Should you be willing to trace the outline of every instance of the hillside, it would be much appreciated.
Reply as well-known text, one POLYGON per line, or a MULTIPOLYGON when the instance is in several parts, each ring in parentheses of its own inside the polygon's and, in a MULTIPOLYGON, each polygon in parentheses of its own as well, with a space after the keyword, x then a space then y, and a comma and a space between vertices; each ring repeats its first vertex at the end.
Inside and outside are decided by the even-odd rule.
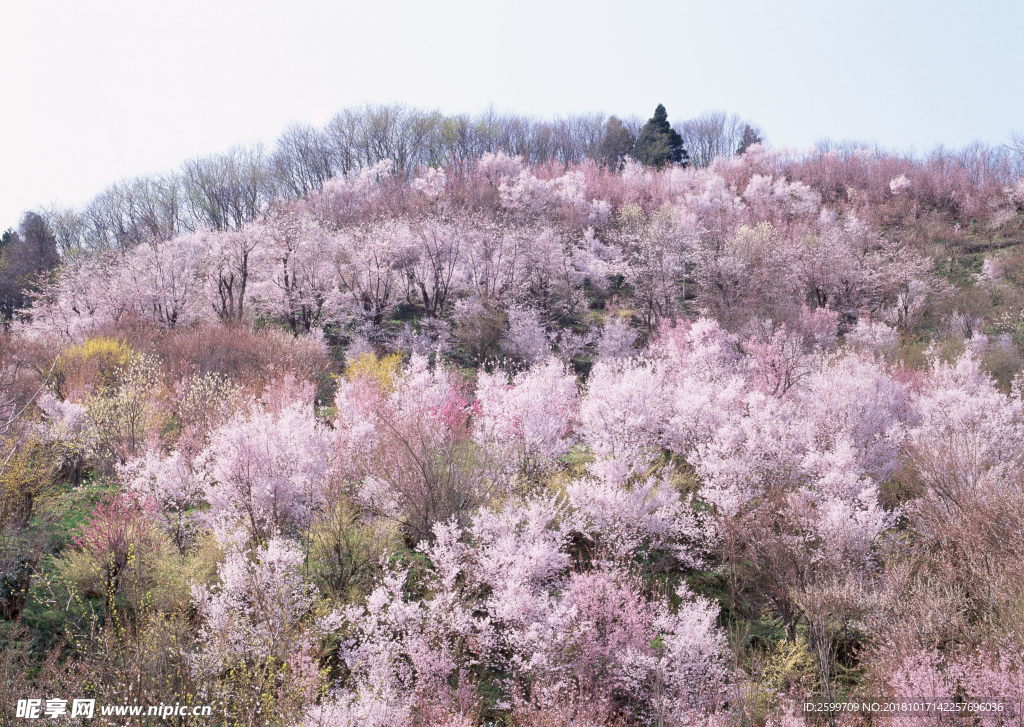
MULTIPOLYGON (((1007 163, 980 153, 913 158, 856 148, 794 154, 753 143, 702 166, 577 156, 536 161, 493 151, 436 165, 384 159, 257 201, 214 189, 172 226, 134 224, 61 227, 60 216, 31 218, 15 245, 47 240, 59 257, 7 278, 10 321, 0 339, 0 684, 5 695, 88 695, 101 704, 211 704, 211 725, 804 725, 826 723, 830 715, 804 712, 804 702, 904 701, 999 703, 979 724, 1007 724, 1024 699, 1024 482, 1024 247, 1024 183, 1007 163)), ((841 724, 905 724, 904 718, 845 714, 841 724)))

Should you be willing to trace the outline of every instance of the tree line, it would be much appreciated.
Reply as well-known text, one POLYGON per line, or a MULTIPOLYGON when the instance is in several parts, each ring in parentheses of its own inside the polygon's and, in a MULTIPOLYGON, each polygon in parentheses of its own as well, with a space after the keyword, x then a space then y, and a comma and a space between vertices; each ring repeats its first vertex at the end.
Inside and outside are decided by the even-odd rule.
POLYGON ((380 105, 342 110, 322 127, 298 123, 287 128, 270 149, 261 145, 239 146, 218 154, 187 160, 177 170, 115 182, 80 209, 57 207, 39 211, 62 257, 84 251, 127 249, 147 239, 165 239, 206 228, 218 231, 237 229, 260 216, 272 199, 298 199, 321 189, 327 180, 389 159, 403 177, 422 167, 458 167, 472 164, 485 153, 503 152, 531 164, 572 165, 591 158, 610 168, 618 168, 627 155, 659 168, 668 162, 706 166, 717 156, 728 156, 762 138, 756 128, 734 115, 712 113, 671 126, 662 105, 645 125, 642 119, 588 114, 545 120, 491 110, 475 115, 451 115, 399 105, 380 105))

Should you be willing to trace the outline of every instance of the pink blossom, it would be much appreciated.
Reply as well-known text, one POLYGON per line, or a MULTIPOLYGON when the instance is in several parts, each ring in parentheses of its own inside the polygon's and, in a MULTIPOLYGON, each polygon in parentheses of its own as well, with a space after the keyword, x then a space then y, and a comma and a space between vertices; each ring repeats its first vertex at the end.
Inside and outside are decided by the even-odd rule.
POLYGON ((904 194, 910 190, 912 186, 911 180, 902 174, 890 180, 889 185, 889 189, 893 195, 899 195, 904 194))
POLYGON ((443 169, 435 168, 429 168, 420 176, 413 180, 411 184, 412 188, 424 194, 429 200, 434 201, 443 196, 447 182, 447 178, 443 169))
POLYGON ((598 457, 616 459, 631 468, 642 469, 658 451, 667 410, 662 376, 652 362, 633 359, 618 361, 599 361, 592 369, 580 410, 580 432, 584 441, 589 445, 598 457))
POLYGON ((575 378, 556 359, 550 359, 516 375, 508 385, 506 375, 481 372, 478 376, 477 387, 478 413, 474 420, 474 439, 487 449, 498 462, 521 472, 544 471, 569 449, 571 427, 576 418, 577 386, 575 378))
POLYGON ((532 364, 542 360, 548 356, 551 348, 547 333, 536 311, 532 309, 520 306, 512 306, 507 310, 508 320, 508 330, 503 334, 501 342, 502 351, 507 354, 528 364, 532 364))
POLYGON ((280 659, 289 669, 292 687, 306 693, 312 699, 320 685, 320 673, 308 663, 314 650, 314 640, 334 626, 333 620, 313 617, 311 611, 315 598, 315 589, 302 578, 302 553, 294 543, 275 537, 251 551, 240 543, 228 541, 228 555, 218 571, 220 584, 212 588, 193 587, 193 597, 202 620, 199 642, 203 648, 192 656, 191 666, 199 678, 211 678, 226 669, 250 662, 261 663, 272 657, 280 659))
POLYGON ((263 541, 279 532, 290 532, 308 523, 323 502, 329 477, 328 438, 326 431, 314 418, 310 408, 298 401, 277 412, 256 408, 238 417, 211 435, 209 444, 199 457, 204 483, 204 495, 211 508, 210 515, 214 521, 244 528, 255 541, 263 541))

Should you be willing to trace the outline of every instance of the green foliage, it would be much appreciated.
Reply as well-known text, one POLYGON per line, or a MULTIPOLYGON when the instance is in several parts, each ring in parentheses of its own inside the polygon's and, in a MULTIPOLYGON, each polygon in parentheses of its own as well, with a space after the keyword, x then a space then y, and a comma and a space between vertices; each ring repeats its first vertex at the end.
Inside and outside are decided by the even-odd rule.
POLYGON ((751 666, 756 675, 743 712, 759 722, 778 709, 780 695, 802 696, 811 693, 816 677, 816 662, 805 637, 799 636, 794 640, 778 640, 771 644, 767 651, 757 657, 751 666))
POLYGON ((382 559, 399 545, 400 535, 396 524, 390 521, 369 519, 347 497, 341 496, 334 503, 333 507, 322 515, 311 527, 308 535, 309 547, 308 561, 312 576, 322 591, 341 603, 354 602, 369 592, 380 569, 382 559))
POLYGON ((145 354, 132 357, 127 364, 118 367, 112 375, 113 381, 86 399, 85 403, 90 422, 87 438, 87 446, 90 453, 106 471, 111 471, 114 465, 125 462, 131 457, 140 454, 148 436, 163 430, 168 422, 159 396, 165 376, 156 357, 145 354))
POLYGON ((681 136, 673 129, 668 121, 666 109, 660 103, 656 108, 653 116, 642 128, 637 137, 634 148, 634 157, 645 165, 661 168, 669 164, 681 164, 685 166, 689 161, 689 156, 686 150, 681 136))
POLYGON ((615 116, 610 116, 606 123, 600 144, 599 155, 600 161, 609 169, 615 171, 621 169, 625 157, 633 153, 636 140, 633 134, 625 124, 615 116))

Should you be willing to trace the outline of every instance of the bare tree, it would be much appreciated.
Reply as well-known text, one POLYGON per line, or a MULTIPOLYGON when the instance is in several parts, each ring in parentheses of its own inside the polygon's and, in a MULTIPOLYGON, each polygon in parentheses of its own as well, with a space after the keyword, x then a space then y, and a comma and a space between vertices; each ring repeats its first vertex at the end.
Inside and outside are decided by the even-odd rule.
POLYGON ((698 167, 708 166, 717 157, 728 157, 734 155, 739 148, 746 129, 753 127, 736 115, 723 112, 710 112, 683 122, 676 127, 683 139, 684 145, 690 154, 691 162, 698 167))
POLYGON ((302 197, 312 191, 320 190, 326 180, 334 176, 333 154, 328 134, 310 125, 297 125, 289 127, 279 138, 270 161, 272 172, 285 193, 294 198, 302 197))
POLYGON ((1014 133, 1010 142, 1007 146, 1010 156, 1013 174, 1018 177, 1024 177, 1024 134, 1020 133, 1014 133))
POLYGON ((48 209, 41 210, 39 214, 44 218, 55 239, 58 253, 61 258, 68 258, 84 252, 88 247, 88 226, 87 221, 82 213, 72 208, 65 208, 53 207, 48 209))
POLYGON ((182 174, 186 203, 192 218, 202 225, 215 230, 237 229, 246 223, 259 217, 266 205, 274 196, 275 186, 268 162, 262 148, 263 147, 237 147, 224 154, 197 159, 185 163, 182 174))

